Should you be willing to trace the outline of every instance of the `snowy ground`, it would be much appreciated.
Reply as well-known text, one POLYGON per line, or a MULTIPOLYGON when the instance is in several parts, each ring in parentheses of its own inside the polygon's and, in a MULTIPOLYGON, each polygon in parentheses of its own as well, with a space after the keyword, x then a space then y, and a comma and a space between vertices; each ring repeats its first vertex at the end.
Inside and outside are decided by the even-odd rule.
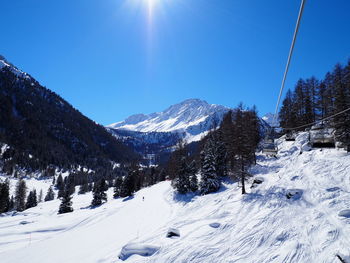
POLYGON ((87 208, 92 198, 91 194, 73 196, 74 212, 69 214, 57 215, 59 200, 39 204, 39 206, 13 216, 0 216, 0 257, 2 263, 59 262, 71 263, 82 262, 122 262, 118 257, 125 244, 137 243, 128 247, 139 250, 144 244, 150 249, 159 250, 150 256, 131 255, 124 262, 299 262, 340 262, 335 255, 340 254, 347 258, 350 254, 350 218, 340 217, 338 212, 350 208, 350 156, 343 151, 332 149, 314 150, 300 154, 300 149, 307 136, 303 134, 298 137, 296 142, 280 142, 278 159, 258 156, 258 164, 252 170, 253 176, 264 178, 264 182, 253 189, 248 188, 249 194, 242 197, 238 184, 226 183, 220 192, 205 196, 192 196, 180 197, 176 196, 170 186, 170 182, 163 182, 140 191, 130 200, 112 199, 112 189, 108 192, 109 202, 95 209, 87 208), (165 238, 170 226, 179 229, 181 237, 165 238), (303 195, 295 198, 287 199, 285 194, 291 189, 295 189, 303 195))

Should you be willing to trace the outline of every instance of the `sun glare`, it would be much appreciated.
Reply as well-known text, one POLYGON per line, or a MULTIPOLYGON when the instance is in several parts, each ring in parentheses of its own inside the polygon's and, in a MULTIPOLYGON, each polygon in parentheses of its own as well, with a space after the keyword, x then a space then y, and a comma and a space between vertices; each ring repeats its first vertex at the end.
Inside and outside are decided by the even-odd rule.
POLYGON ((148 16, 149 20, 152 20, 154 10, 157 0, 145 0, 147 3, 148 12, 148 16))

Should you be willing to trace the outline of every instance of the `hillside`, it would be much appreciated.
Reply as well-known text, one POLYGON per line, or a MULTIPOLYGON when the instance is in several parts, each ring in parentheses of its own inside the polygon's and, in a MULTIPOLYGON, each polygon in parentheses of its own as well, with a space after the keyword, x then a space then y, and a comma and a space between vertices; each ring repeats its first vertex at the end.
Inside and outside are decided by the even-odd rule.
MULTIPOLYGON (((335 254, 341 254, 346 259, 350 254, 350 218, 342 217, 338 215, 341 210, 350 209, 350 176, 349 172, 350 156, 343 151, 335 149, 316 149, 309 151, 305 145, 307 134, 301 133, 295 142, 285 142, 282 137, 278 142, 279 150, 278 159, 258 155, 258 163, 250 171, 254 177, 249 180, 250 184, 257 178, 264 182, 251 189, 242 197, 238 183, 225 182, 220 192, 203 196, 176 196, 168 181, 138 191, 132 199, 112 199, 112 188, 108 192, 109 202, 95 209, 87 208, 91 201, 91 193, 83 195, 75 195, 73 199, 74 213, 57 215, 59 200, 44 203, 20 213, 10 214, 0 217, 0 251, 2 262, 68 262, 121 262, 118 257, 123 246, 131 242, 150 245, 159 249, 154 255, 147 257, 132 255, 124 262, 293 262, 339 262, 335 254), (165 238, 168 227, 177 227, 182 235, 178 238, 165 238), (293 193, 292 189, 299 194, 287 200, 286 194, 293 193), (300 155, 300 148, 305 150, 300 155)), ((35 186, 35 181, 31 181, 31 187, 35 186)))
POLYGON ((57 167, 61 169, 69 169, 74 166, 83 166, 95 169, 102 166, 106 167, 111 161, 120 162, 131 160, 137 158, 133 151, 109 134, 103 126, 97 124, 83 115, 62 98, 43 86, 31 76, 21 71, 0 56, 0 169, 9 174, 24 170, 29 173, 44 170, 49 167, 57 167))

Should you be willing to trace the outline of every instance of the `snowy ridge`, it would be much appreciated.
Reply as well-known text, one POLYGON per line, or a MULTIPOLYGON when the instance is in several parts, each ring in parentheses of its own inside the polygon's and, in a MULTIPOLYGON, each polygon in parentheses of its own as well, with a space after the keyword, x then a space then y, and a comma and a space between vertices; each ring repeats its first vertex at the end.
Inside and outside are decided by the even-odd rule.
POLYGON ((74 213, 57 215, 59 200, 50 201, 13 216, 9 215, 0 217, 0 251, 3 263, 59 262, 74 263, 83 261, 87 263, 99 263, 123 262, 118 257, 123 248, 128 244, 135 244, 139 251, 145 248, 160 248, 151 256, 130 255, 124 262, 196 262, 194 263, 213 262, 221 263, 234 262, 250 263, 257 262, 316 262, 340 262, 336 257, 337 253, 347 260, 350 260, 350 218, 339 216, 339 212, 350 208, 350 156, 343 151, 332 149, 317 149, 300 153, 307 140, 307 133, 301 133, 295 142, 285 142, 282 137, 278 142, 280 151, 277 159, 258 155, 258 163, 250 171, 254 176, 248 183, 248 195, 242 196, 238 183, 225 182, 220 192, 203 196, 179 196, 175 194, 168 181, 141 190, 131 199, 112 199, 113 189, 108 190, 109 202, 94 209, 87 208, 92 198, 91 193, 73 196, 74 213), (170 226, 180 230, 180 238, 166 238, 166 233, 170 226), (286 194, 289 189, 297 189, 301 194, 298 198, 287 199, 286 194), (262 177, 264 182, 251 189, 249 186, 256 177, 262 177))
POLYGON ((229 108, 219 105, 209 104, 205 101, 197 99, 189 99, 177 104, 171 106, 164 111, 147 115, 141 114, 133 115, 123 121, 112 124, 108 126, 109 128, 129 130, 143 132, 168 132, 179 131, 183 132, 185 131, 193 135, 197 135, 208 130, 214 121, 214 120, 219 121, 222 117, 229 109, 229 108))
POLYGON ((12 64, 6 60, 3 56, 0 55, 0 70, 2 70, 4 68, 9 68, 16 76, 26 78, 28 78, 29 80, 30 76, 28 74, 20 70, 12 64))

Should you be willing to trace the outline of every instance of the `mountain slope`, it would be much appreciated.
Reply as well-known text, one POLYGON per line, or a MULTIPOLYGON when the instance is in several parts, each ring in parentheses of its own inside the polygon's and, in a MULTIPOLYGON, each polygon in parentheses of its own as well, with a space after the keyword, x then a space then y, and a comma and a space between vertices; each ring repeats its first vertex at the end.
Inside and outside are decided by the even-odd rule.
POLYGON ((200 134, 201 132, 209 130, 215 121, 219 122, 223 115, 230 109, 223 106, 213 104, 209 104, 205 101, 197 99, 189 99, 175 105, 173 105, 161 112, 147 115, 142 114, 132 115, 124 121, 109 125, 108 127, 116 129, 120 129, 143 132, 172 132, 177 131, 182 132, 186 132, 192 135, 200 134))
POLYGON ((117 258, 123 246, 128 243, 150 244, 159 248, 158 252, 148 258, 133 254, 124 262, 216 262, 220 263, 235 262, 249 263, 258 262, 318 262, 339 262, 334 255, 343 254, 345 258, 350 259, 350 219, 338 215, 340 211, 350 208, 350 176, 348 172, 350 165, 350 155, 335 149, 317 149, 300 153, 300 149, 307 139, 307 133, 301 133, 295 142, 278 141, 280 151, 277 159, 258 155, 258 163, 250 171, 254 177, 262 177, 264 181, 261 185, 249 189, 249 193, 243 197, 238 183, 225 182, 220 192, 203 196, 177 196, 168 182, 163 182, 137 192, 133 199, 112 199, 112 189, 108 191, 109 202, 95 209, 86 209, 92 198, 91 193, 84 195, 74 195, 73 202, 75 211, 71 214, 57 215, 59 200, 41 203, 36 207, 17 214, 0 217, 0 251, 3 263, 60 262, 123 262, 117 258), (177 238, 165 238, 169 226, 178 228, 181 236, 177 238), (286 194, 289 189, 298 189, 303 194, 297 198, 287 199, 286 194), (220 223, 217 225, 211 228, 210 223, 220 223))
POLYGON ((92 121, 83 115, 62 98, 53 92, 43 87, 31 76, 19 70, 0 56, 0 145, 5 150, 0 152, 0 165, 6 173, 11 174, 17 170, 24 169, 28 172, 42 170, 51 165, 66 169, 79 165, 91 168, 102 167, 111 161, 120 162, 136 158, 135 153, 108 133, 105 128, 92 121))

